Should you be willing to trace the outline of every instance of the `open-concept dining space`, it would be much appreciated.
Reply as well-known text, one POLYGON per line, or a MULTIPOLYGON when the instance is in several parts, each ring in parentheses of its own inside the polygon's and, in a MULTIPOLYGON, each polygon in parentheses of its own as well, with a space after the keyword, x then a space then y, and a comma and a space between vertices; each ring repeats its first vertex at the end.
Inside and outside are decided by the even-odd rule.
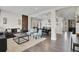
POLYGON ((77 6, 0 6, 0 52, 78 52, 79 50, 79 7, 77 6))

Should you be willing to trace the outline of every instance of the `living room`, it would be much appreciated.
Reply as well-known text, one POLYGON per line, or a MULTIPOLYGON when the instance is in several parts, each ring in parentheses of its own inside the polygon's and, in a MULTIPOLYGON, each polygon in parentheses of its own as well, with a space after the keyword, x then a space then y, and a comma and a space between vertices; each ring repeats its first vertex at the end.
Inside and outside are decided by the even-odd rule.
POLYGON ((71 38, 70 40, 71 34, 70 36, 71 32, 73 34, 72 37, 74 37, 74 33, 75 33, 75 37, 78 36, 78 31, 79 33, 78 27, 78 23, 79 7, 68 6, 70 7, 64 6, 66 7, 62 6, 58 7, 59 6, 48 6, 50 7, 44 6, 16 6, 0 6, 0 37, 2 40, 0 42, 4 42, 2 43, 0 43, 1 45, 0 49, 2 50, 0 51, 13 52, 23 52, 21 51, 26 52, 46 52, 48 51, 57 52, 55 51, 59 52, 63 51, 64 52, 71 52, 74 50, 72 49, 76 50, 75 49, 74 47, 78 46, 78 43, 77 45, 73 43, 72 43, 71 38), (74 21, 69 22, 70 25, 67 24, 69 23, 67 21, 71 19, 72 21, 74 18, 74 21), (73 28, 74 26, 76 28, 73 28), (71 42, 72 44, 74 45, 71 45, 71 42), (69 26, 69 28, 67 27, 69 26), (71 26, 72 28, 70 28, 71 26), (67 33, 68 31, 68 35, 67 33), (66 37, 65 35, 66 33, 66 37), (3 45, 3 49, 2 47, 3 45), (73 46, 74 46, 73 48, 72 46, 73 46))
POLYGON ((78 59, 79 57, 79 25, 79 0, 0 0, 0 58, 3 59, 35 59, 64 59, 62 58, 69 59, 78 59))
MULTIPOLYGON (((1 51, 4 50, 2 51, 13 52, 17 52, 15 51, 19 52, 17 51, 21 52, 19 51, 24 51, 24 50, 37 44, 46 39, 45 35, 46 36, 50 36, 51 32, 51 28, 49 27, 51 27, 50 23, 50 19, 44 20, 42 19, 47 18, 50 16, 50 13, 46 12, 48 13, 41 14, 41 16, 44 15, 45 17, 40 17, 42 18, 38 17, 31 16, 31 17, 20 13, 20 10, 19 12, 16 12, 16 10, 18 11, 19 9, 18 10, 17 9, 17 7, 10 7, 6 6, 8 7, 0 7, 0 31, 1 35, 4 34, 5 34, 5 38, 6 36, 5 41, 3 44, 4 47, 2 48, 1 46, 1 51), (15 10, 14 12, 12 9, 12 8, 15 10), (27 32, 27 36, 26 34, 27 32), (33 39, 35 40, 32 40, 33 39)), ((34 8, 36 12, 36 7, 34 7, 34 8)), ((18 8, 22 8, 23 7, 19 7, 18 8)), ((23 8, 25 8, 24 6, 23 8)))

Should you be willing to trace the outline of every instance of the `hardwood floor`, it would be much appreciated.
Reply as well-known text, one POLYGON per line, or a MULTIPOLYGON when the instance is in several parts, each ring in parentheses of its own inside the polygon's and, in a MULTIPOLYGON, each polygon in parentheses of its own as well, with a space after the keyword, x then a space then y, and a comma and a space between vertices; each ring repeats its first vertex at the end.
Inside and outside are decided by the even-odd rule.
POLYGON ((71 52, 70 43, 70 34, 68 33, 64 33, 61 35, 57 34, 57 40, 53 40, 49 39, 52 38, 50 36, 46 36, 47 39, 32 47, 24 51, 25 52, 71 52))

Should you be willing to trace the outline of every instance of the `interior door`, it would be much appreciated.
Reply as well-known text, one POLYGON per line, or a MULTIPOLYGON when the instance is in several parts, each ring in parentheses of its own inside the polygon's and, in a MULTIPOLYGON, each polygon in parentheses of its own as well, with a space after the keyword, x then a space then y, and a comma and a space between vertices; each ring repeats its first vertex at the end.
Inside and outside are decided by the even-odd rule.
POLYGON ((22 15, 22 29, 24 30, 28 30, 28 16, 24 15, 22 15))

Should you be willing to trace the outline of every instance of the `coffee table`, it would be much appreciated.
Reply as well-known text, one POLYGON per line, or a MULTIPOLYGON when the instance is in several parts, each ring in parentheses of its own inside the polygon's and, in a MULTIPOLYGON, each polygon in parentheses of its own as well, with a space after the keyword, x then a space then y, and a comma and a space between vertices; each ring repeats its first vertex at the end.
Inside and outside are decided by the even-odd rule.
POLYGON ((17 37, 13 37, 13 39, 17 44, 21 44, 26 42, 29 41, 29 35, 28 35, 25 33, 16 33, 18 34, 13 34, 17 37))

